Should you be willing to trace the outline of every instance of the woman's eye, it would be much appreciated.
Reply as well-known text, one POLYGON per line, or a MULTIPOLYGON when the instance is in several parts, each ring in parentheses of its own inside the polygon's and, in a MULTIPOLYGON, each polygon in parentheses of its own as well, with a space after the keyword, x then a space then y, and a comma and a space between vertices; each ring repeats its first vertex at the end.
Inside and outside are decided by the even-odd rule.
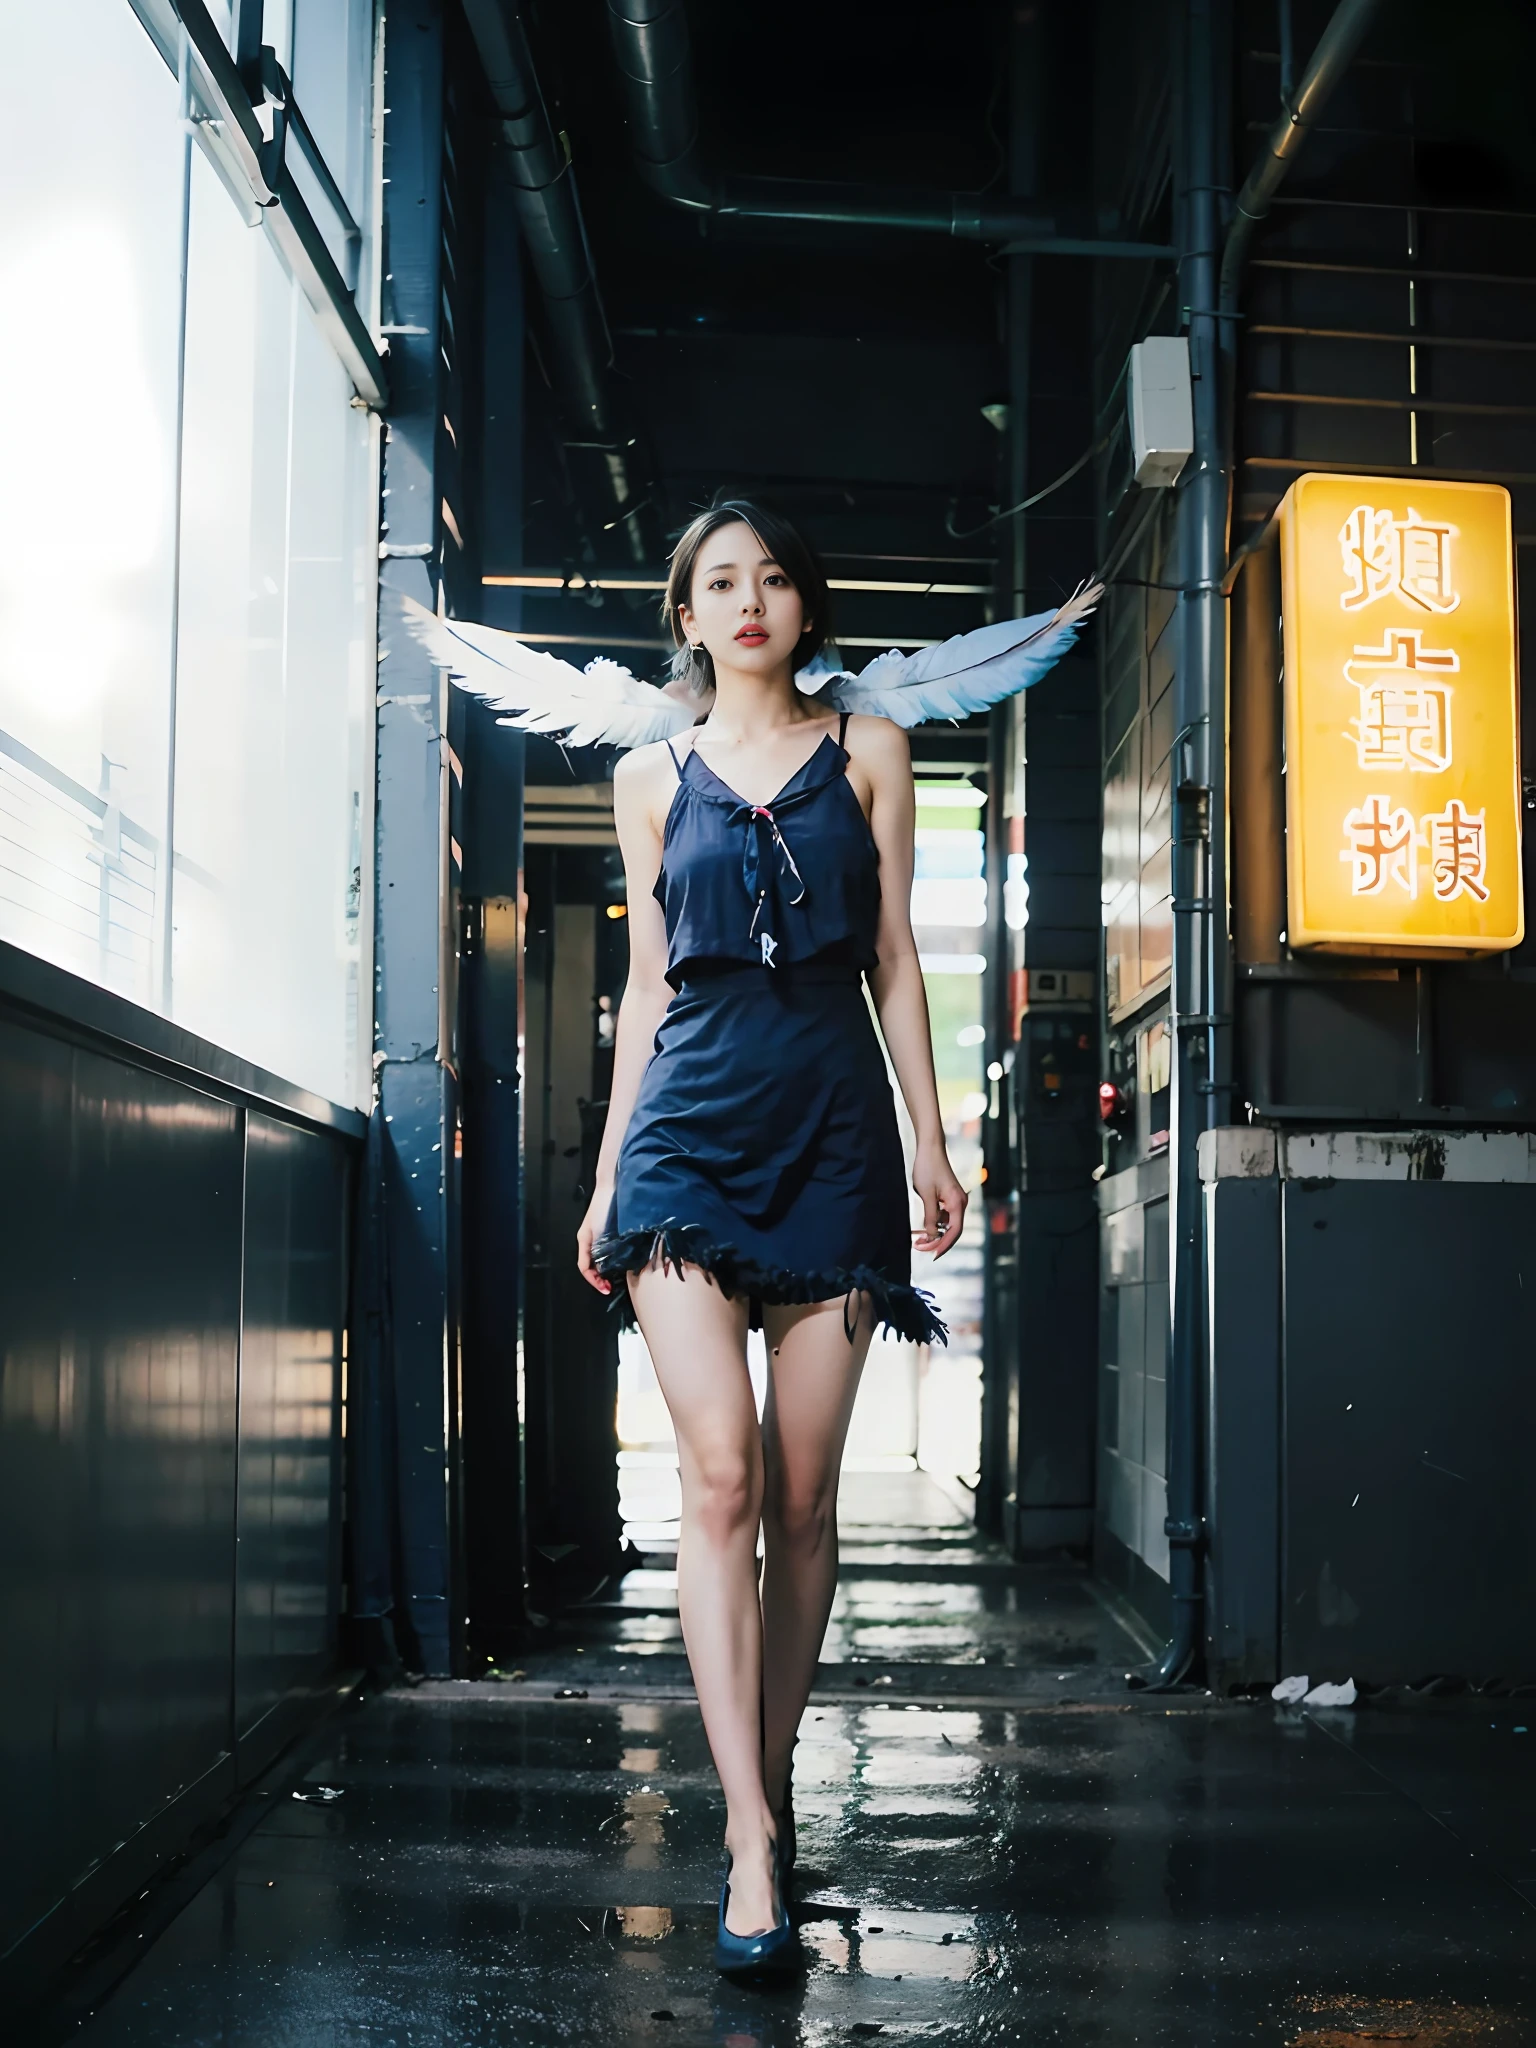
POLYGON ((722 578, 717 578, 710 582, 709 589, 716 591, 727 589, 729 586, 728 579, 722 578))

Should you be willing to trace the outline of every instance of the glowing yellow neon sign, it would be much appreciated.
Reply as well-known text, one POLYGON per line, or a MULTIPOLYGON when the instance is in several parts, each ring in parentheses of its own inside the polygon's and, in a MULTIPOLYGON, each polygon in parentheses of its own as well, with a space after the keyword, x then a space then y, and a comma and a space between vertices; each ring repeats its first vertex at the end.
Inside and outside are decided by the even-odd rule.
POLYGON ((1310 474, 1297 479, 1280 507, 1285 688, 1289 944, 1349 951, 1509 950, 1523 939, 1517 665, 1510 497, 1502 487, 1472 483, 1310 474))

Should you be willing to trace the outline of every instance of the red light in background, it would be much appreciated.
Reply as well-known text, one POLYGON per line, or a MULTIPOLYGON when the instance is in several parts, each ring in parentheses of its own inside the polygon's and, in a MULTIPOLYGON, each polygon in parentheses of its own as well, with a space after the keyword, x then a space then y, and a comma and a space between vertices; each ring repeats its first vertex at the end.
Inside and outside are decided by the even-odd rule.
POLYGON ((1106 1080, 1099 1085, 1098 1096, 1101 1121, 1107 1123, 1124 1107, 1124 1099, 1119 1088, 1112 1082, 1106 1080))

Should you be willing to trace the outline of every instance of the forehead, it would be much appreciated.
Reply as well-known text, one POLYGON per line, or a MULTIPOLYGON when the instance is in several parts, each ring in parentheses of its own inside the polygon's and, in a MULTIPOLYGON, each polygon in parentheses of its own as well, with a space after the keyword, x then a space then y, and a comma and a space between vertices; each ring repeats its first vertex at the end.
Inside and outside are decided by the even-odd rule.
POLYGON ((719 567, 771 562, 775 559, 756 533, 746 522, 738 520, 722 526, 708 536, 700 549, 697 559, 698 569, 706 572, 719 567))

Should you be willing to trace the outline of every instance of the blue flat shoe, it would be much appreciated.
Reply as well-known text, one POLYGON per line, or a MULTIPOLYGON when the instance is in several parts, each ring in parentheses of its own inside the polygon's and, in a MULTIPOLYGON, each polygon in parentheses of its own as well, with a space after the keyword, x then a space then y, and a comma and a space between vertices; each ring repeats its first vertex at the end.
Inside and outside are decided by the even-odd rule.
POLYGON ((778 1846, 773 1851, 774 1890, 779 1916, 773 1928, 749 1935, 736 1935, 726 1927, 726 1914, 730 1890, 730 1861, 728 1857, 720 1895, 715 1958, 717 1969, 725 1975, 763 1976, 782 1973, 793 1968, 798 1945, 795 1930, 783 1902, 778 1846))

